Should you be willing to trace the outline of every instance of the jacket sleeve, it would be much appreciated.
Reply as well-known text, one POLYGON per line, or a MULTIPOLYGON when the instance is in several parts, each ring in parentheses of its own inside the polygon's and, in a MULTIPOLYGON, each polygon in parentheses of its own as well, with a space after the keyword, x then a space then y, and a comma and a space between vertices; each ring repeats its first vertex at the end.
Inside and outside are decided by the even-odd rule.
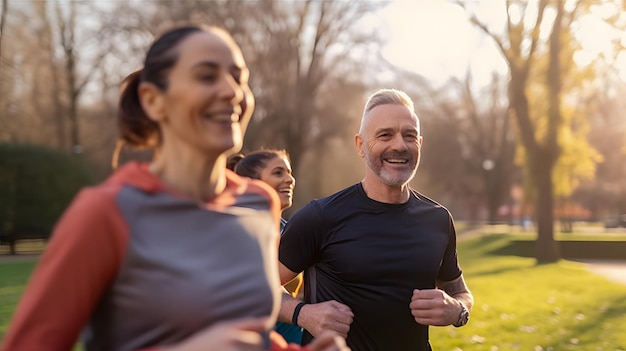
POLYGON ((278 333, 274 331, 271 331, 270 336, 270 342, 271 344, 270 351, 310 351, 310 348, 307 346, 301 346, 297 344, 293 343, 287 343, 283 337, 278 333))
POLYGON ((64 351, 71 350, 94 308, 115 277, 123 258, 128 240, 128 228, 115 202, 116 189, 99 187, 84 190, 79 193, 57 223, 47 248, 42 255, 13 316, 0 349, 4 351, 64 351))

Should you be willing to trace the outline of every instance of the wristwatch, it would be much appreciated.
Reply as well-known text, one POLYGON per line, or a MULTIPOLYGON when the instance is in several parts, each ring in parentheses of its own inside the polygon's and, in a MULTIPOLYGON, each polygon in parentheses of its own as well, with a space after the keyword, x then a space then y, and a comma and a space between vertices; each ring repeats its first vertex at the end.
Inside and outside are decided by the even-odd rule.
POLYGON ((469 320, 469 312, 462 302, 459 301, 460 307, 461 305, 461 310, 458 321, 452 325, 455 327, 459 327, 463 326, 467 324, 469 320))

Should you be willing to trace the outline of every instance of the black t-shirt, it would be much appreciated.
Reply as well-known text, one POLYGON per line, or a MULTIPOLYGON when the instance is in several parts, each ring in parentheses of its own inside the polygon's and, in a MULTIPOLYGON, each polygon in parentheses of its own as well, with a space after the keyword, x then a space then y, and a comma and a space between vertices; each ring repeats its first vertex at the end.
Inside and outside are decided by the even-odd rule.
MULTIPOLYGON (((436 280, 448 281, 456 279, 461 273, 456 254, 456 235, 452 218, 446 208, 412 190, 409 201, 403 204, 386 204, 368 198, 360 182, 328 197, 312 201, 292 216, 288 222, 280 242, 279 259, 286 267, 295 272, 305 271, 305 300, 309 302, 338 301, 351 307, 355 317, 346 341, 353 351, 429 351, 428 328, 415 322, 409 307, 413 289, 435 289, 436 280)), ((304 344, 312 337, 305 332, 304 344)))

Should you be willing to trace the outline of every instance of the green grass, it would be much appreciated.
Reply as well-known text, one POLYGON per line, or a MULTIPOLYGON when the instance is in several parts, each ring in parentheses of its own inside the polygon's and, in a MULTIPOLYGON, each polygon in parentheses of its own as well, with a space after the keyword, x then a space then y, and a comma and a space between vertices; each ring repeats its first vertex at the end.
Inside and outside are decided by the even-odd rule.
POLYGON ((507 245, 512 238, 519 240, 518 236, 496 234, 459 242, 459 258, 463 267, 466 281, 476 298, 470 323, 462 328, 447 327, 441 328, 431 328, 431 341, 435 350, 492 351, 517 350, 544 351, 552 350, 609 351, 626 350, 626 287, 590 272, 581 263, 562 261, 554 264, 536 265, 533 258, 514 256, 501 256, 494 254, 507 245))
MULTIPOLYGON (((459 241, 459 258, 463 267, 466 280, 475 297, 475 302, 470 323, 463 328, 445 327, 431 327, 431 343, 436 351, 506 351, 510 350, 533 351, 565 351, 569 350, 590 351, 626 351, 626 285, 617 284, 590 272, 581 264, 569 261, 537 266, 533 258, 501 254, 511 240, 519 240, 524 237, 533 238, 529 233, 512 235, 494 234, 459 241)), ((35 262, 0 263, 0 339, 5 332, 11 316, 35 262)), ((602 240, 613 237, 594 234, 594 238, 602 240)))
MULTIPOLYGON (((554 240, 559 241, 626 241, 626 233, 598 233, 576 232, 570 233, 554 232, 554 240)), ((509 233, 498 233, 501 234, 507 234, 510 239, 515 240, 524 240, 533 241, 537 239, 537 232, 530 232, 526 233, 522 232, 513 232, 509 233)))
MULTIPOLYGON (((30 275, 34 269, 36 264, 36 260, 34 257, 32 260, 11 262, 0 262, 0 341, 1 341, 9 325, 11 318, 28 281, 30 275)), ((74 347, 73 351, 83 351, 82 346, 78 344, 74 347)))
POLYGON ((5 333, 14 310, 25 287, 28 279, 35 265, 35 261, 27 262, 8 262, 0 263, 0 340, 5 333))

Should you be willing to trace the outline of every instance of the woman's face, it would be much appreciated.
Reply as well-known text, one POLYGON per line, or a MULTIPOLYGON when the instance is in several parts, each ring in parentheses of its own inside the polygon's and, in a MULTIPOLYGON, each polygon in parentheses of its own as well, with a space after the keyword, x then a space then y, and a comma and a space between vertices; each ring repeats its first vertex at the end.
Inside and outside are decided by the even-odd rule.
POLYGON ((284 157, 275 157, 267 162, 266 167, 261 170, 260 175, 260 179, 274 188, 277 192, 281 201, 281 209, 283 210, 290 207, 292 205, 293 197, 293 193, 295 186, 295 178, 293 177, 290 163, 288 159, 284 157))
POLYGON ((228 39, 215 32, 198 32, 191 35, 182 41, 176 49, 178 53, 178 60, 169 73, 167 90, 161 93, 162 109, 158 119, 163 133, 163 147, 172 147, 181 152, 190 148, 202 155, 216 157, 230 150, 239 150, 242 145, 243 135, 254 106, 252 95, 248 86, 249 73, 239 48, 228 39))

